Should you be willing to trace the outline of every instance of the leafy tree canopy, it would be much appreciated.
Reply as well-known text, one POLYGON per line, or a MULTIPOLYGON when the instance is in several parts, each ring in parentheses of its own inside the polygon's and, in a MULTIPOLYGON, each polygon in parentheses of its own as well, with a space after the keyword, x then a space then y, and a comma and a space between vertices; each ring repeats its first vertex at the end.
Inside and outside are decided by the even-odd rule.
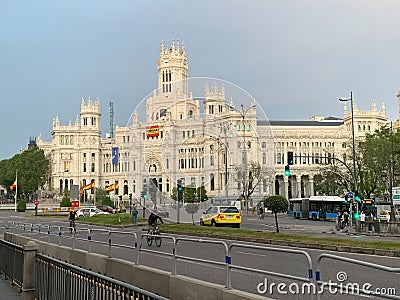
POLYGON ((18 179, 18 193, 28 196, 32 194, 44 185, 47 180, 49 169, 49 161, 45 156, 43 151, 37 147, 33 147, 33 148, 26 150, 19 154, 17 154, 11 158, 0 162, 0 184, 9 189, 10 185, 14 183, 17 173, 18 179))
POLYGON ((266 198, 264 201, 264 205, 267 209, 272 211, 274 214, 287 212, 288 208, 288 200, 285 198, 279 195, 274 195, 276 196, 271 196, 266 198))
POLYGON ((185 187, 183 197, 184 202, 189 203, 197 202, 196 201, 196 189, 192 187, 185 187))

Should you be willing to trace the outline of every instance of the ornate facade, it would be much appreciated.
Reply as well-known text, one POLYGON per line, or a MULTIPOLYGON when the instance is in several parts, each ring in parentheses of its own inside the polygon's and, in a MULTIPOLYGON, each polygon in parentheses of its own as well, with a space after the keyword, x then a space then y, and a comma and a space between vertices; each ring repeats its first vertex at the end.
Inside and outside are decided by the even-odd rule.
MULTIPOLYGON (((161 43, 158 65, 158 87, 146 102, 144 111, 145 119, 141 122, 138 108, 134 111, 128 126, 116 128, 114 137, 102 137, 100 129, 100 100, 82 99, 80 114, 73 124, 61 125, 58 117, 53 121, 51 142, 46 142, 38 136, 38 146, 45 151, 51 162, 50 189, 61 191, 74 185, 84 186, 93 181, 95 187, 104 188, 118 182, 118 188, 112 194, 127 199, 130 193, 138 200, 143 191, 149 192, 153 185, 159 191, 158 195, 170 196, 178 179, 183 179, 186 186, 205 187, 210 198, 237 199, 244 188, 238 178, 238 170, 243 167, 248 175, 250 162, 256 162, 264 170, 265 174, 252 196, 256 201, 267 195, 279 194, 288 198, 314 195, 314 176, 326 158, 335 157, 345 161, 352 135, 351 126, 351 111, 344 105, 344 119, 312 117, 309 121, 270 121, 261 119, 254 98, 228 99, 226 85, 206 84, 203 97, 194 97, 190 91, 188 62, 185 46, 173 42, 170 48, 161 43), (287 151, 294 151, 295 161, 289 177, 283 175, 287 151), (241 109, 235 108, 235 101, 247 101, 248 109, 241 105, 241 109), (117 161, 112 155, 117 147, 117 161)), ((384 104, 379 112, 373 99, 371 110, 361 111, 354 105, 355 137, 360 137, 388 124, 384 104)))

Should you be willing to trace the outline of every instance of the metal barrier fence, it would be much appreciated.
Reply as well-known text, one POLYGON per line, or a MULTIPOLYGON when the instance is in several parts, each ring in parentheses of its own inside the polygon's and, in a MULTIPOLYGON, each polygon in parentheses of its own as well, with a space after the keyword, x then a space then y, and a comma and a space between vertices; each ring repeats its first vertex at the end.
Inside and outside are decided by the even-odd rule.
POLYGON ((15 245, 4 240, 0 240, 0 269, 2 273, 4 273, 6 278, 11 278, 13 283, 19 286, 22 286, 23 278, 23 264, 24 258, 23 251, 23 247, 15 245))
MULTIPOLYGON (((228 249, 227 259, 229 259, 228 269, 229 268, 228 274, 227 287, 229 290, 231 287, 231 279, 230 270, 235 269, 250 272, 254 272, 267 275, 271 275, 283 278, 296 280, 308 283, 311 288, 314 283, 313 278, 312 261, 310 255, 306 251, 293 249, 277 248, 265 246, 251 245, 240 244, 236 243, 231 243, 228 249), (275 252, 279 252, 290 253, 304 256, 306 259, 308 264, 308 268, 305 273, 307 273, 307 277, 303 277, 295 276, 288 274, 273 272, 264 270, 245 267, 237 265, 231 264, 231 254, 233 248, 257 249, 262 250, 275 252)), ((313 298, 313 293, 309 293, 312 300, 313 298)))
MULTIPOLYGON (((361 289, 357 283, 350 283, 343 285, 343 283, 335 283, 323 281, 322 282, 321 278, 320 265, 323 258, 330 259, 349 263, 361 266, 372 268, 375 270, 381 270, 396 273, 400 273, 400 268, 394 268, 354 259, 330 254, 325 254, 325 253, 318 256, 316 266, 316 280, 317 286, 320 286, 328 288, 334 288, 338 290, 341 294, 372 296, 379 296, 380 298, 393 299, 400 299, 400 297, 395 295, 386 294, 378 293, 373 290, 365 289, 364 286, 361 289)), ((319 291, 317 294, 317 299, 319 300, 321 292, 319 291)))
POLYGON ((268 274, 283 278, 296 280, 310 283, 313 279, 312 262, 308 253, 300 250, 243 244, 234 243, 228 246, 227 242, 209 239, 201 239, 161 235, 162 240, 172 240, 172 246, 171 252, 164 252, 160 250, 149 249, 144 247, 149 234, 142 233, 139 244, 136 233, 110 230, 86 228, 79 228, 78 232, 87 232, 87 239, 77 237, 75 234, 70 234, 68 227, 44 226, 40 224, 35 225, 31 224, 12 223, 8 227, 14 228, 15 233, 24 233, 35 236, 38 240, 47 236, 49 242, 51 236, 58 236, 59 240, 59 245, 62 245, 62 240, 65 238, 73 240, 72 248, 75 248, 75 240, 86 241, 89 254, 92 250, 92 243, 102 244, 108 246, 108 256, 112 258, 112 247, 117 247, 137 250, 137 257, 136 264, 140 264, 141 253, 149 253, 163 257, 167 257, 171 258, 171 274, 174 275, 178 274, 177 265, 177 261, 198 262, 207 265, 211 265, 218 266, 225 269, 225 287, 232 290, 231 274, 233 270, 240 270, 260 274, 268 274), (306 256, 307 264, 303 273, 309 275, 304 277, 295 276, 290 274, 280 273, 232 264, 232 248, 243 248, 277 252, 291 253, 306 256), (179 254, 179 245, 183 242, 188 242, 192 243, 220 245, 224 248, 224 253, 220 260, 214 260, 190 257, 179 254), (132 237, 132 246, 112 243, 113 235, 121 235, 127 235, 132 237), (108 241, 96 241, 92 238, 94 233, 100 233, 108 236, 108 241))
POLYGON ((177 274, 176 264, 177 260, 187 261, 194 262, 201 262, 207 264, 215 265, 220 266, 226 268, 226 286, 227 288, 230 284, 229 280, 230 276, 230 271, 228 266, 228 262, 227 258, 228 254, 228 248, 227 244, 223 241, 203 239, 198 239, 178 237, 175 241, 174 250, 174 258, 172 274, 174 275, 177 274), (184 241, 205 244, 209 244, 220 245, 224 246, 225 254, 224 260, 220 261, 215 261, 208 259, 202 259, 184 256, 176 254, 179 241, 184 241))
POLYGON ((77 229, 81 232, 87 232, 86 238, 78 237, 74 231, 70 233, 70 227, 55 226, 47 225, 26 223, 10 222, 6 222, 6 229, 8 230, 12 229, 14 233, 32 236, 39 240, 46 238, 49 243, 52 237, 58 237, 58 245, 63 246, 63 239, 72 239, 72 249, 75 249, 75 242, 78 241, 87 242, 87 250, 90 254, 92 251, 92 244, 94 243, 108 246, 108 256, 112 258, 112 249, 113 247, 129 249, 138 249, 138 243, 137 234, 134 232, 127 232, 115 230, 111 230, 88 228, 83 228, 81 227, 77 229), (127 236, 132 239, 132 244, 128 245, 113 243, 112 235, 122 235, 127 236), (106 234, 108 236, 107 241, 97 241, 92 238, 94 233, 106 234))
POLYGON ((35 296, 41 300, 51 300, 55 299, 64 300, 78 300, 85 299, 92 300, 103 299, 101 300, 115 299, 126 300, 124 299, 157 300, 163 300, 168 299, 163 297, 141 289, 134 286, 78 267, 52 258, 38 253, 36 263, 36 285, 35 296))
MULTIPOLYGON (((92 252, 91 245, 94 243, 102 244, 108 246, 108 256, 113 257, 112 247, 118 247, 136 250, 137 258, 136 264, 140 265, 141 253, 149 253, 170 258, 172 266, 170 271, 172 275, 178 274, 177 265, 177 261, 195 262, 225 268, 225 285, 227 289, 232 289, 232 282, 231 278, 233 270, 238 270, 260 274, 265 274, 303 282, 311 287, 317 289, 321 286, 328 283, 321 280, 321 274, 320 270, 321 260, 325 258, 341 261, 385 271, 400 273, 400 268, 392 268, 363 261, 329 254, 321 254, 317 260, 317 269, 315 279, 313 277, 313 264, 310 255, 306 251, 289 248, 282 248, 248 244, 231 243, 229 246, 226 242, 217 240, 180 237, 161 235, 163 241, 168 240, 172 240, 172 246, 166 251, 156 247, 151 249, 143 246, 147 243, 142 239, 147 239, 148 234, 143 233, 139 241, 136 233, 110 230, 86 228, 86 229, 79 228, 79 232, 87 232, 87 238, 79 238, 74 234, 64 234, 69 228, 17 223, 12 224, 8 223, 8 229, 12 227, 16 233, 34 236, 40 239, 47 238, 49 242, 51 237, 58 236, 60 246, 65 238, 76 240, 87 241, 88 252, 92 252), (269 252, 278 252, 299 255, 305 257, 306 263, 304 267, 304 276, 297 276, 290 274, 290 272, 283 273, 273 272, 265 269, 251 268, 245 266, 232 263, 232 256, 235 248, 242 248, 258 250, 269 252), (198 244, 206 244, 221 245, 224 249, 218 254, 223 256, 214 260, 208 259, 191 257, 180 255, 180 249, 182 242, 186 242, 198 244), (127 245, 122 245, 113 242, 114 235, 127 235, 132 241, 127 245), (106 237, 103 241, 93 239, 93 233, 99 233, 106 237)), ((400 297, 393 295, 378 295, 382 298, 395 299, 400 299, 400 297)), ((359 291, 364 295, 374 295, 371 291, 361 290, 359 291)), ((311 294, 310 292, 311 300, 316 293, 319 300, 320 294, 314 290, 311 294)))
MULTIPOLYGON (((174 269, 174 264, 175 258, 174 260, 175 251, 173 248, 172 253, 165 252, 148 249, 142 247, 143 243, 143 239, 146 239, 146 241, 148 237, 154 237, 152 236, 154 235, 150 234, 145 233, 147 234, 142 234, 141 239, 141 241, 138 248, 137 259, 136 264, 139 265, 140 263, 140 253, 142 252, 151 253, 159 256, 163 256, 172 257, 172 265, 173 263, 172 269, 174 269)), ((170 240, 172 240, 174 245, 175 245, 175 237, 170 236, 162 235, 161 239, 164 240, 172 239, 170 240)))

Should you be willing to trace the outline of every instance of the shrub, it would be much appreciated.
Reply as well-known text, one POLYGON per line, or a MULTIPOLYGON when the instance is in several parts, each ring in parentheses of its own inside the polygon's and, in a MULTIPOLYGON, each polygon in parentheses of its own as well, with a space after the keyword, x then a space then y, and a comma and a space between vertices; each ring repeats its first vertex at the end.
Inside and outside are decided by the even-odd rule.
POLYGON ((18 212, 22 212, 26 211, 26 202, 23 200, 19 200, 17 204, 17 210, 18 212))
POLYGON ((72 205, 70 200, 69 191, 68 189, 64 189, 63 196, 62 200, 60 204, 60 207, 71 207, 72 205))
POLYGON ((106 205, 112 207, 114 207, 114 203, 108 198, 104 198, 101 203, 103 204, 101 205, 106 205))
POLYGON ((63 197, 62 201, 60 203, 60 207, 71 207, 72 205, 72 204, 69 198, 67 198, 63 197))

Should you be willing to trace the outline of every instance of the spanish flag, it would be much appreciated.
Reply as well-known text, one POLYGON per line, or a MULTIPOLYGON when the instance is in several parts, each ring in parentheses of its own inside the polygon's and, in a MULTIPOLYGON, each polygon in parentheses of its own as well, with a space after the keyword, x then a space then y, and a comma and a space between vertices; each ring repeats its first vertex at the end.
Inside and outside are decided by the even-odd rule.
POLYGON ((94 182, 90 182, 90 183, 80 188, 83 190, 89 190, 94 189, 94 182))
POLYGON ((10 185, 10 188, 12 191, 15 187, 16 189, 17 184, 17 180, 16 179, 12 185, 10 185))
POLYGON ((80 186, 80 195, 82 195, 83 194, 85 190, 90 190, 94 189, 94 182, 90 182, 90 183, 84 186, 80 186))
POLYGON ((116 184, 112 184, 106 187, 105 186, 105 191, 109 192, 114 191, 117 189, 118 189, 118 183, 116 184))

